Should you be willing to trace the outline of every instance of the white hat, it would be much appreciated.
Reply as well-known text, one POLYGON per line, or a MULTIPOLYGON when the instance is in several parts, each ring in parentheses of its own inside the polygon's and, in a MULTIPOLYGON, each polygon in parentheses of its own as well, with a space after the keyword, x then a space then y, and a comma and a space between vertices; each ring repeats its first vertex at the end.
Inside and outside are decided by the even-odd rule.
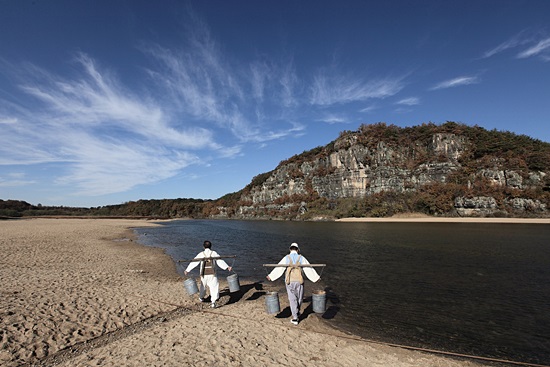
POLYGON ((290 249, 292 247, 296 247, 299 251, 299 247, 297 243, 293 243, 290 245, 290 249))

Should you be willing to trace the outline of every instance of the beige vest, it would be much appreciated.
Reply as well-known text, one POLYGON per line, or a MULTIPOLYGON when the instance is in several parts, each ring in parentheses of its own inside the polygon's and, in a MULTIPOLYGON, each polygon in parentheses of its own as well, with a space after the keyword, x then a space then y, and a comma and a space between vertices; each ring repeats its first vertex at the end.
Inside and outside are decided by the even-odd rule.
MULTIPOLYGON (((286 273, 285 278, 286 284, 290 284, 292 282, 298 282, 301 284, 305 283, 304 282, 302 274, 302 270, 301 267, 294 266, 290 266, 286 268, 286 273)), ((288 261, 289 259, 289 264, 294 264, 291 259, 290 255, 287 255, 288 261)), ((301 256, 300 254, 295 264, 300 264, 301 256)))

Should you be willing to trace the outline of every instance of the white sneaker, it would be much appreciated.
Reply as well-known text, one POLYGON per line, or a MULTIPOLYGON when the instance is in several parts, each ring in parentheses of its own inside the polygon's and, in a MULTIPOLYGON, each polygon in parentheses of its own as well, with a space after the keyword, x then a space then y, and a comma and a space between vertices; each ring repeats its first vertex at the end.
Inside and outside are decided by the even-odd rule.
POLYGON ((211 303, 211 308, 216 308, 216 304, 215 303, 211 303))
POLYGON ((291 319, 291 320, 290 322, 295 325, 298 325, 299 323, 298 319, 291 319))

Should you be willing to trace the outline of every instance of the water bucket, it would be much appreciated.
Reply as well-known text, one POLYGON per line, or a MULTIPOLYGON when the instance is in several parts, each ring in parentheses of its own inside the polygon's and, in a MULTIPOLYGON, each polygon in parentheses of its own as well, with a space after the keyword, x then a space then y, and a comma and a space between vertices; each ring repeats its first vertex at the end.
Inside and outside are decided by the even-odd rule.
POLYGON ((238 292, 240 289, 239 279, 237 274, 232 274, 227 277, 228 287, 229 285, 229 290, 231 293, 236 292, 238 292))
POLYGON ((266 295, 265 299, 266 305, 266 310, 268 314, 275 314, 280 312, 280 306, 279 302, 278 293, 276 292, 267 292, 266 295))
POLYGON ((195 294, 199 292, 197 285, 197 284, 194 278, 187 278, 183 283, 185 288, 187 292, 190 296, 195 294))
POLYGON ((312 293, 312 307, 314 312, 317 313, 324 313, 326 310, 326 292, 321 290, 317 290, 312 293))

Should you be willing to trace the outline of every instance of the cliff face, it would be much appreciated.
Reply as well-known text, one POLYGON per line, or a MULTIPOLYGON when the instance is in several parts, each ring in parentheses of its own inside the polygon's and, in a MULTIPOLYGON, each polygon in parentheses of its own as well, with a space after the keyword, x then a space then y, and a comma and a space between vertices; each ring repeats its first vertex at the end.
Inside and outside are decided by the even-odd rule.
MULTIPOLYGON (((547 201, 532 198, 532 192, 537 190, 541 193, 548 178, 549 171, 532 171, 523 167, 519 170, 506 166, 511 161, 494 157, 471 158, 473 143, 468 137, 446 132, 437 132, 402 145, 380 139, 369 139, 368 135, 355 132, 344 134, 330 145, 319 150, 314 154, 303 154, 283 162, 259 184, 251 185, 242 192, 240 203, 233 211, 235 217, 272 217, 284 212, 293 213, 298 217, 305 214, 314 201, 335 202, 342 199, 364 199, 379 193, 392 193, 412 197, 426 186, 437 184, 444 186, 460 178, 462 187, 451 200, 451 211, 430 214, 444 215, 483 216, 499 214, 506 215, 513 211, 517 215, 527 212, 543 215, 548 214, 547 201), (480 186, 486 186, 486 191, 500 193, 507 191, 508 195, 486 196, 477 195, 480 186), (471 188, 478 185, 477 191, 471 188)), ((227 216, 227 208, 220 208, 220 217, 227 216)))
POLYGON ((404 192, 432 182, 444 182, 449 173, 459 168, 458 160, 465 147, 464 139, 448 134, 438 134, 433 137, 431 145, 394 149, 381 142, 373 149, 357 143, 355 137, 348 137, 335 141, 334 150, 330 155, 299 163, 290 163, 279 166, 261 186, 254 187, 244 199, 250 200, 255 204, 268 203, 284 196, 307 195, 307 185, 321 197, 332 198, 362 197, 383 191, 404 192), (409 168, 408 162, 420 155, 439 157, 444 154, 446 160, 442 162, 425 162, 409 168))

